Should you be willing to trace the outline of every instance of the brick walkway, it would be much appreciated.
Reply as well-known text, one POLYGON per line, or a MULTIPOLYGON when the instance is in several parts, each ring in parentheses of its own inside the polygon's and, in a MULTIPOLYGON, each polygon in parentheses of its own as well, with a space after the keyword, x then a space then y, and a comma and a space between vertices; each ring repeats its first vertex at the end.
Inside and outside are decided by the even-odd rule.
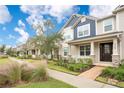
POLYGON ((80 77, 84 77, 90 79, 95 80, 96 77, 100 75, 102 71, 105 67, 100 66, 96 66, 84 72, 79 75, 80 77))

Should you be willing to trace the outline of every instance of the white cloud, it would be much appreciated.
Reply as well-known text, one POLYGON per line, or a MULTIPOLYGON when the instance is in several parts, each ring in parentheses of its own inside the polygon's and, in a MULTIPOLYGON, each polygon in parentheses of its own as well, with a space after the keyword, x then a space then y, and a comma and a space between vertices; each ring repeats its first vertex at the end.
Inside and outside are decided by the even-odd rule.
POLYGON ((8 8, 6 6, 0 5, 0 24, 4 24, 11 21, 12 17, 9 12, 8 8))
POLYGON ((17 41, 17 43, 24 43, 28 40, 29 36, 29 35, 25 30, 25 25, 20 19, 18 22, 18 27, 14 27, 16 28, 14 30, 20 34, 20 36, 17 41))
POLYGON ((27 20, 34 21, 38 19, 43 20, 43 16, 45 15, 49 15, 56 18, 58 22, 60 22, 68 16, 69 16, 74 13, 77 13, 79 10, 80 9, 74 6, 69 5, 71 6, 67 5, 69 6, 53 6, 49 5, 43 6, 45 5, 37 6, 32 5, 34 6, 29 5, 31 6, 22 6, 20 7, 23 12, 29 14, 30 15, 28 19, 27 17, 27 20))
POLYGON ((10 34, 8 35, 8 39, 15 39, 15 36, 14 36, 10 34))
POLYGON ((3 27, 2 30, 5 31, 6 31, 6 27, 3 27))
POLYGON ((25 25, 20 19, 18 22, 18 26, 23 28, 24 29, 25 29, 25 25))
POLYGON ((100 17, 98 18, 102 17, 112 14, 112 11, 118 6, 116 5, 91 5, 89 9, 89 14, 96 17, 100 17))
MULTIPOLYGON (((46 15, 56 18, 57 22, 59 23, 63 20, 67 18, 65 17, 72 15, 73 13, 77 13, 79 10, 80 9, 74 6, 57 6, 45 5, 47 6, 43 5, 38 5, 40 6, 36 5, 37 6, 33 5, 32 6, 30 5, 26 6, 24 5, 19 8, 25 13, 29 14, 29 17, 26 19, 27 21, 31 26, 35 24, 36 25, 38 24, 42 25, 43 29, 45 29, 45 25, 44 27, 43 22, 45 21, 44 16, 46 15)), ((39 34, 39 32, 37 29, 36 34, 39 34)))

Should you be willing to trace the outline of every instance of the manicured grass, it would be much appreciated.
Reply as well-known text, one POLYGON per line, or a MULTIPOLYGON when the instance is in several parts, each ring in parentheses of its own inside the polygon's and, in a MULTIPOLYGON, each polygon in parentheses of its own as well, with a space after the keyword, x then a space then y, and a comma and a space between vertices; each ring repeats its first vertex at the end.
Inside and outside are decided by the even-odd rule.
POLYGON ((75 72, 71 71, 68 69, 64 67, 56 65, 56 62, 52 61, 49 61, 48 66, 48 68, 59 71, 63 72, 74 75, 79 75, 80 73, 79 72, 75 72))
POLYGON ((99 82, 107 83, 107 78, 101 77, 100 76, 96 78, 96 81, 101 81, 99 82))
POLYGON ((41 60, 29 59, 21 59, 17 58, 20 60, 21 60, 32 63, 41 62, 41 60))
POLYGON ((58 80, 51 78, 49 78, 48 81, 39 82, 35 83, 29 83, 15 86, 18 88, 76 88, 74 86, 70 85, 58 80))
POLYGON ((118 81, 117 86, 120 87, 124 88, 124 82, 119 82, 118 81))
POLYGON ((0 65, 3 64, 9 63, 11 61, 7 58, 0 58, 0 65))
MULTIPOLYGON (((105 84, 110 84, 107 82, 108 81, 108 78, 102 77, 100 76, 95 79, 96 81, 102 82, 102 83, 105 83, 105 84)), ((124 82, 120 82, 120 81, 117 84, 114 84, 114 86, 121 87, 121 88, 124 88, 124 82)), ((111 85, 111 84, 110 85, 111 85)))

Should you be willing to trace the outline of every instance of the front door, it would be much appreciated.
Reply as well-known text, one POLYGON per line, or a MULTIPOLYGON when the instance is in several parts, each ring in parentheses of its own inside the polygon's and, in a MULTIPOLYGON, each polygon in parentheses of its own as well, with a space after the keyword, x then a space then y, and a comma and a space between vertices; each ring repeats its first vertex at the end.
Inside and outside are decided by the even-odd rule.
POLYGON ((101 43, 100 46, 100 61, 112 62, 112 55, 113 43, 101 43))

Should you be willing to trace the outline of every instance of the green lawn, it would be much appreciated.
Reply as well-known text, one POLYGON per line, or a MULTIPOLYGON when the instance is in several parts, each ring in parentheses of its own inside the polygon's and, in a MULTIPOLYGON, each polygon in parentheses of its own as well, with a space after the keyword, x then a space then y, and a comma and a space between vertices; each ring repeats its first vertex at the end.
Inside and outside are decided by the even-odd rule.
POLYGON ((0 58, 0 65, 3 64, 9 63, 11 61, 7 58, 0 58))
POLYGON ((61 66, 55 65, 57 63, 53 61, 49 61, 48 66, 48 68, 59 71, 63 72, 74 75, 79 75, 81 73, 77 72, 71 71, 70 70, 66 68, 61 66))
MULTIPOLYGON (((107 81, 108 78, 102 77, 100 76, 96 78, 96 81, 103 82, 101 83, 109 84, 107 81)), ((124 82, 119 82, 113 86, 117 86, 123 88, 124 88, 124 82)), ((111 85, 111 84, 110 83, 110 85, 111 85)))
POLYGON ((19 59, 21 60, 32 63, 37 62, 41 62, 41 60, 29 59, 19 59))
POLYGON ((73 86, 58 80, 51 78, 49 78, 48 81, 39 82, 35 83, 29 83, 15 86, 18 88, 76 88, 73 86))

